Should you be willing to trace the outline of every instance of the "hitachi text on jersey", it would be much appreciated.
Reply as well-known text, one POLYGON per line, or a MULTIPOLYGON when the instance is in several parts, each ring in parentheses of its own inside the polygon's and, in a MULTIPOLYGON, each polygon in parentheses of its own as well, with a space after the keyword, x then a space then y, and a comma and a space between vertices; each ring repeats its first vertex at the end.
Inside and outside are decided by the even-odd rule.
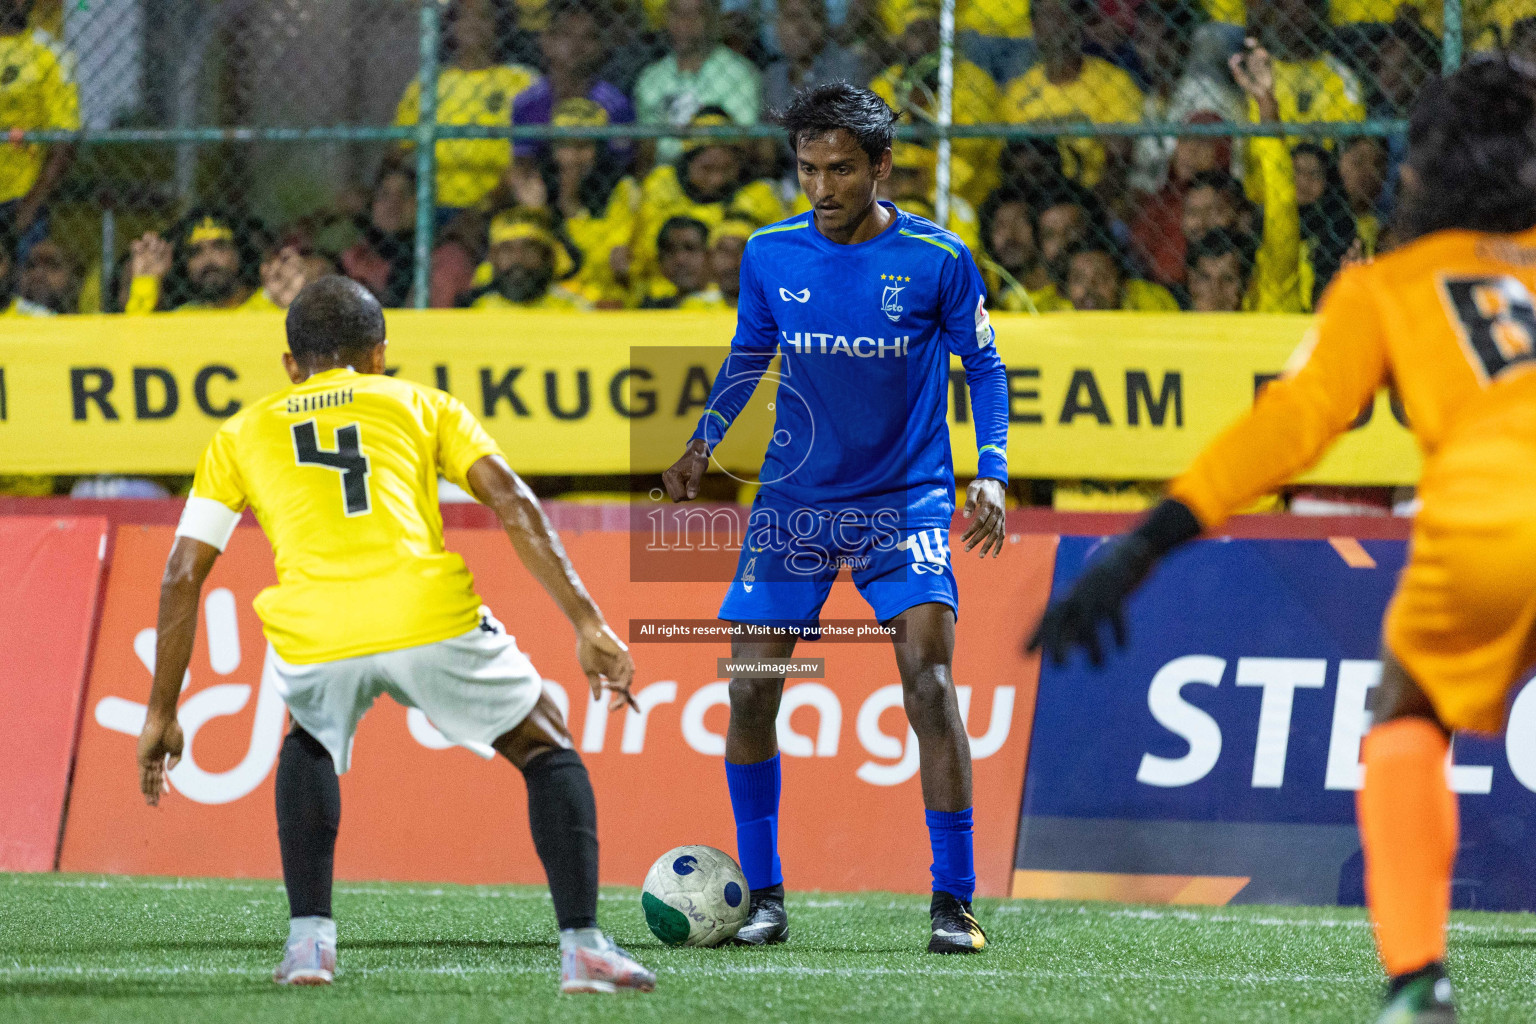
POLYGON ((860 358, 899 358, 906 356, 910 335, 890 339, 862 336, 849 339, 845 335, 819 332, 795 332, 781 331, 783 342, 797 354, 843 354, 860 358))

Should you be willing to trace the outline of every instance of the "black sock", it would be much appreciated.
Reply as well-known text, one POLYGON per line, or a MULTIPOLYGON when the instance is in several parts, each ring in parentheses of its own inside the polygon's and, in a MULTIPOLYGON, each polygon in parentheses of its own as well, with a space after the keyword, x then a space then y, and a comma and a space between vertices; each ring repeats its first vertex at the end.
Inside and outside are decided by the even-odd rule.
POLYGON ((1395 976, 1390 979, 1387 994, 1389 1000, 1394 997, 1406 986, 1422 978, 1429 977, 1437 980, 1445 976, 1445 968, 1441 962, 1435 961, 1418 970, 1395 976))
POLYGON ((292 917, 332 917, 331 902, 335 843, 341 813, 339 783, 330 753, 313 737, 296 725, 282 744, 276 775, 276 805, 283 874, 292 917))
POLYGON ((522 768, 527 783, 531 834, 548 881, 560 930, 597 927, 598 853, 595 801, 586 768, 575 750, 556 750, 536 757, 522 768))
POLYGON ((757 899, 767 898, 776 899, 781 902, 784 902, 786 890, 782 882, 771 886, 750 890, 749 896, 757 899))

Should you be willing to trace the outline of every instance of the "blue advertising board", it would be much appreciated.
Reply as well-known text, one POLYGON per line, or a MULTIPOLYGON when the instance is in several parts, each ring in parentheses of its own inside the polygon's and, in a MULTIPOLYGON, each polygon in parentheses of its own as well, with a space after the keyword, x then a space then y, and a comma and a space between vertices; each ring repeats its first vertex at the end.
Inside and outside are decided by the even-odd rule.
MULTIPOLYGON (((1234 879, 1233 903, 1359 904, 1363 902, 1362 861, 1353 817, 1369 691, 1379 680, 1380 621, 1407 553, 1402 541, 1216 539, 1190 544, 1168 559, 1131 600, 1128 616, 1130 645, 1096 671, 1080 653, 1065 666, 1042 665, 1015 862, 1020 872, 1095 873, 1110 877, 1173 876, 1234 879)), ((1536 910, 1536 691, 1519 688, 1504 737, 1456 737, 1450 781, 1460 795, 1461 835, 1453 899, 1459 908, 1536 910)), ((1062 537, 1052 592, 1064 594, 1101 538, 1062 537)))

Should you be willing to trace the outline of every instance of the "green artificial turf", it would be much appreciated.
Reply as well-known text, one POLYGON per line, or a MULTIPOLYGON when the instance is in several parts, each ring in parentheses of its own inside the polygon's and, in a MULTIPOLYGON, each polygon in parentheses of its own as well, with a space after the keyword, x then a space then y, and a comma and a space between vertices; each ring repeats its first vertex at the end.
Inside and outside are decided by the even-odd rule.
MULTIPOLYGON (((1246 907, 1199 909, 983 900, 976 907, 992 943, 979 957, 927 956, 926 898, 881 893, 790 895, 792 942, 770 949, 668 950, 648 934, 635 890, 605 890, 599 913, 606 928, 660 976, 655 994, 629 997, 559 996, 552 913, 547 894, 534 888, 348 884, 337 886, 340 975, 331 989, 280 990, 268 980, 287 930, 285 897, 276 882, 0 874, 0 1021, 294 1022, 624 1021, 905 1022, 1003 1021, 1188 1022, 1370 1022, 1378 1007, 1381 980, 1362 913, 1353 910, 1246 907)), ((1465 1021, 1506 1024, 1536 1020, 1536 916, 1456 914, 1450 956, 1465 1021)))

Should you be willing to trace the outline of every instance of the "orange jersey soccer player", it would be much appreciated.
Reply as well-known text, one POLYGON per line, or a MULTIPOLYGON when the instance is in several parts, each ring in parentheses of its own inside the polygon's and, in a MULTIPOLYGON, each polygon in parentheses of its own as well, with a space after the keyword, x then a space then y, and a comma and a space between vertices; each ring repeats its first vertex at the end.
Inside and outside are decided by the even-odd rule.
POLYGON ((1450 731, 1502 729, 1508 692, 1536 659, 1536 404, 1536 106, 1536 67, 1501 55, 1477 61, 1424 90, 1411 115, 1402 225, 1410 242, 1376 263, 1344 269, 1326 295, 1317 324, 1284 378, 1267 388, 1251 412, 1218 437, 1170 487, 1168 497, 1132 532, 1103 547, 1068 595, 1048 610, 1032 642, 1060 662, 1075 645, 1101 663, 1100 628, 1107 619, 1123 645, 1122 602, 1169 549, 1204 532, 1314 463, 1381 386, 1397 388, 1425 458, 1409 560, 1384 621, 1382 681, 1374 696, 1374 725, 1364 743, 1365 782, 1356 806, 1366 861, 1366 891, 1382 962, 1391 980, 1380 1024, 1446 1024, 1457 1019, 1443 964, 1458 814, 1444 771, 1450 731))

